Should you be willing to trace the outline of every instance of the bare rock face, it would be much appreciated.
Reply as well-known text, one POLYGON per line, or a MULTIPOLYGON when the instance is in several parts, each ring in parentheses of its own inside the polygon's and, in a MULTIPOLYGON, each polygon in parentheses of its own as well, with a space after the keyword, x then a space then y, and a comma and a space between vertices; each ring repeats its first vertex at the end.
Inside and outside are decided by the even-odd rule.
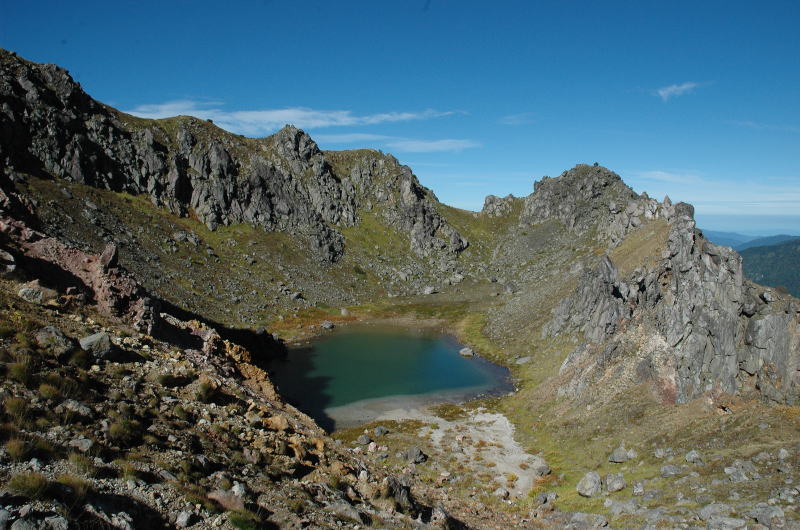
POLYGON ((661 218, 670 219, 674 213, 672 204, 668 197, 661 203, 649 198, 646 194, 638 195, 615 173, 601 166, 580 164, 574 168, 561 174, 558 178, 545 177, 534 184, 534 193, 524 199, 521 221, 523 225, 537 224, 550 219, 559 219, 570 230, 578 234, 583 234, 596 229, 596 240, 607 240, 612 247, 618 244, 628 232, 642 225, 644 221, 661 218))
POLYGON ((72 289, 88 297, 88 301, 96 303, 99 309, 107 314, 121 318, 143 331, 151 332, 154 321, 154 308, 156 303, 138 283, 124 270, 116 266, 116 249, 111 244, 99 257, 68 246, 60 241, 28 227, 24 222, 0 215, 0 235, 7 243, 15 246, 24 260, 26 271, 43 278, 63 291, 72 289))
POLYGON ((517 199, 512 195, 510 194, 505 197, 498 197, 494 195, 489 195, 485 198, 483 207, 481 211, 482 214, 492 217, 501 217, 510 214, 513 208, 514 201, 517 199))
POLYGON ((167 133, 154 125, 148 126, 91 99, 63 68, 31 63, 0 49, 0 158, 8 169, 36 175, 50 175, 99 188, 148 196, 153 203, 181 216, 191 212, 212 230, 222 225, 245 223, 271 231, 281 231, 307 237, 317 255, 324 261, 337 261, 344 252, 344 237, 334 226, 352 226, 358 221, 357 210, 377 202, 388 202, 384 215, 394 227, 409 234, 412 251, 423 257, 436 254, 445 257, 466 247, 466 241, 436 212, 434 195, 420 186, 410 169, 383 155, 352 169, 350 175, 336 175, 326 156, 305 132, 288 125, 269 138, 247 139, 221 130, 199 119, 180 119, 174 132, 167 133))
POLYGON ((588 388, 610 374, 618 380, 628 378, 634 384, 648 379, 656 381, 668 401, 684 402, 707 392, 743 393, 755 390, 768 400, 792 405, 800 402, 800 306, 794 298, 767 293, 743 277, 741 257, 732 249, 711 244, 696 229, 691 205, 675 204, 668 243, 661 260, 653 270, 637 270, 628 278, 622 278, 611 260, 605 256, 582 276, 574 293, 559 303, 543 333, 553 335, 565 331, 580 332, 587 340, 566 359, 560 370, 566 377, 561 394, 577 398, 588 388))

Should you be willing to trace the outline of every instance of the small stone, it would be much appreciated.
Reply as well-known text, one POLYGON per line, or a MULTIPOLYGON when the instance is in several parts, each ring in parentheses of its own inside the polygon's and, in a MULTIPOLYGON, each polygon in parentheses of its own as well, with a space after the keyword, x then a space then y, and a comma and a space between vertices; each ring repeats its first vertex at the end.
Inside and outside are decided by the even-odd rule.
POLYGON ((577 512, 572 514, 570 521, 570 523, 573 527, 582 528, 602 528, 608 526, 608 521, 606 518, 599 514, 577 512))
POLYGON ((579 494, 584 497, 591 497, 600 493, 601 489, 601 479, 599 474, 595 472, 587 472, 584 476, 577 484, 576 489, 579 494))
POLYGON ((713 517, 718 516, 727 516, 733 511, 732 507, 726 504, 722 503, 713 503, 705 506, 701 508, 698 512, 699 517, 703 520, 707 521, 713 517))
POLYGON ((361 516, 357 509, 348 503, 343 501, 336 501, 328 504, 327 509, 340 517, 361 523, 361 516))
POLYGON ((790 455, 789 451, 784 448, 781 448, 778 453, 778 457, 780 460, 784 460, 789 459, 790 455))
POLYGON ((187 511, 183 511, 178 514, 175 523, 175 525, 180 528, 185 528, 191 525, 192 513, 187 511))
POLYGON ((94 443, 92 440, 85 438, 78 438, 70 441, 67 445, 74 448, 78 449, 81 453, 86 453, 93 447, 94 443))
POLYGON ((674 465, 669 464, 661 467, 660 473, 662 478, 665 478, 673 476, 678 475, 680 471, 678 467, 674 465))
POLYGON ((613 492, 620 491, 626 487, 626 482, 623 473, 608 473, 605 478, 605 487, 608 492, 613 492))
POLYGON ((29 302, 39 304, 43 304, 43 292, 39 289, 28 287, 23 287, 19 289, 18 294, 19 297, 29 302))
POLYGON ((92 354, 97 359, 104 359, 108 357, 113 350, 113 345, 110 336, 104 332, 100 332, 89 336, 84 337, 80 339, 80 345, 82 349, 92 354))
POLYGON ((427 461, 428 457, 422 450, 417 447, 412 447, 403 453, 404 458, 410 463, 418 464, 423 463, 427 461))
POLYGON ((642 482, 635 482, 633 486, 633 495, 636 496, 640 496, 644 494, 644 487, 642 482))
POLYGON ((10 526, 10 530, 39 530, 39 527, 32 522, 26 519, 22 518, 17 520, 10 526))
POLYGON ((329 330, 333 329, 335 327, 333 323, 333 322, 326 320, 321 323, 321 327, 324 329, 329 330))
POLYGON ((376 437, 381 437, 386 435, 389 431, 386 427, 382 426, 377 426, 373 431, 376 437))
POLYGON ((371 443, 372 441, 368 435, 364 434, 362 434, 356 439, 356 443, 360 445, 367 445, 371 443))
POLYGON ((690 463, 697 464, 701 464, 703 461, 701 456, 699 452, 695 450, 690 450, 685 456, 685 460, 690 463))
POLYGON ((609 511, 612 515, 616 516, 624 514, 635 514, 638 510, 640 506, 636 500, 632 499, 628 499, 623 501, 612 501, 609 511))
POLYGON ((747 522, 742 519, 724 516, 713 516, 707 520, 708 526, 706 527, 721 530, 736 530, 746 528, 747 522))
POLYGON ((167 481, 177 481, 177 478, 173 474, 166 470, 162 469, 157 473, 160 478, 167 481))
POLYGON ((625 448, 623 443, 612 452, 608 459, 612 463, 623 463, 630 459, 628 452, 625 448))
POLYGON ((502 499, 506 499, 508 498, 510 494, 508 490, 504 488, 501 487, 496 489, 493 493, 493 495, 497 497, 502 499))
POLYGON ((462 356, 467 357, 473 357, 474 353, 473 349, 468 347, 464 347, 459 350, 459 354, 462 356))
POLYGON ((53 326, 46 326, 37 331, 34 338, 38 346, 56 357, 71 352, 75 346, 73 341, 67 337, 57 328, 53 326))
POLYGON ((780 507, 763 503, 759 503, 750 511, 748 515, 759 523, 770 528, 782 526, 785 515, 783 511, 780 507))
POLYGON ((247 492, 245 485, 239 482, 234 482, 234 484, 230 491, 235 495, 238 497, 245 497, 247 492))
POLYGON ((233 511, 239 511, 244 510, 245 506, 243 499, 229 491, 215 490, 208 494, 208 498, 217 502, 226 510, 233 511))

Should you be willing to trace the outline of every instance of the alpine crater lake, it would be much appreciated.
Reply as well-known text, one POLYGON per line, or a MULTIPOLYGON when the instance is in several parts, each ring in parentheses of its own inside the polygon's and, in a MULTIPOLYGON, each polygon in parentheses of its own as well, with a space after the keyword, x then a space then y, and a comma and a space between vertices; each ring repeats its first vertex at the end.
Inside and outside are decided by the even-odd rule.
POLYGON ((355 325, 339 329, 304 346, 291 348, 286 359, 273 362, 270 367, 272 378, 288 401, 313 418, 328 432, 369 422, 391 411, 416 408, 423 405, 441 402, 461 402, 484 395, 495 395, 513 391, 509 371, 478 356, 466 358, 458 353, 462 346, 453 336, 433 331, 382 326, 355 325))

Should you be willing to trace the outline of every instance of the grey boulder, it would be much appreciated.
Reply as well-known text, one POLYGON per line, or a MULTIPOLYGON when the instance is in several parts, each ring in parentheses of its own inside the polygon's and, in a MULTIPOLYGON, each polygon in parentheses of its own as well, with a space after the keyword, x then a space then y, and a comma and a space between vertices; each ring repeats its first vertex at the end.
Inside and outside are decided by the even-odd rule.
POLYGON ((113 345, 110 336, 104 332, 99 332, 92 335, 87 336, 80 339, 80 345, 82 349, 92 354, 98 360, 104 359, 110 356, 113 351, 113 345))
POLYGON ((577 484, 576 489, 579 494, 584 497, 592 497, 600 493, 601 489, 601 479, 599 474, 595 472, 587 472, 584 476, 577 484))

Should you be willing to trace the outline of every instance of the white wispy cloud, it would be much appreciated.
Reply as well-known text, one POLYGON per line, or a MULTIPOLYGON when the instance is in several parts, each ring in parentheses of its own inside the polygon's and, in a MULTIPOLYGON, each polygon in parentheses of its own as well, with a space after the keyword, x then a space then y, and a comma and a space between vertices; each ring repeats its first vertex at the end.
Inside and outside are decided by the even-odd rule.
POLYGON ((533 123, 535 121, 535 117, 534 113, 530 112, 524 112, 522 113, 510 114, 502 117, 497 121, 501 124, 508 125, 520 125, 533 123))
POLYGON ((646 181, 655 181, 680 184, 697 184, 703 182, 703 178, 692 172, 677 172, 657 170, 650 170, 648 171, 642 171, 632 175, 633 178, 646 181))
POLYGON ((404 152, 427 153, 425 152, 460 151, 466 149, 480 147, 481 144, 475 141, 467 139, 448 139, 430 140, 408 139, 397 139, 386 143, 388 147, 397 151, 404 152))
POLYGON ((378 134, 362 133, 343 133, 341 134, 323 134, 315 135, 314 137, 317 142, 331 144, 349 144, 363 142, 377 142, 381 143, 387 140, 395 139, 396 137, 378 134))
POLYGON ((363 133, 344 133, 342 134, 325 134, 316 136, 317 141, 322 144, 340 144, 369 143, 375 146, 384 147, 394 152, 415 153, 448 152, 458 152, 465 149, 481 147, 481 143, 468 139, 452 139, 448 138, 431 140, 363 133))
POLYGON ((157 119, 181 115, 189 115, 202 119, 212 119, 216 125, 232 132, 248 135, 261 135, 270 133, 286 124, 291 124, 304 129, 313 129, 331 127, 368 125, 422 120, 447 116, 460 113, 456 111, 439 111, 431 109, 415 112, 393 112, 359 115, 350 110, 322 110, 303 107, 293 107, 278 109, 241 110, 233 111, 225 110, 220 102, 212 101, 177 100, 163 103, 140 105, 124 112, 143 118, 157 119))
POLYGON ((678 97, 690 93, 699 86, 699 83, 690 81, 679 84, 674 84, 655 89, 654 94, 659 96, 665 102, 674 97, 678 97))
POLYGON ((795 215, 800 209, 800 177, 760 177, 732 179, 721 179, 707 176, 698 171, 647 170, 626 173, 624 180, 639 191, 647 191, 651 196, 659 198, 668 195, 674 200, 691 203, 703 214, 770 215, 795 215))
POLYGON ((775 124, 752 121, 733 121, 729 123, 739 126, 755 130, 796 133, 800 132, 800 127, 788 125, 775 124))

